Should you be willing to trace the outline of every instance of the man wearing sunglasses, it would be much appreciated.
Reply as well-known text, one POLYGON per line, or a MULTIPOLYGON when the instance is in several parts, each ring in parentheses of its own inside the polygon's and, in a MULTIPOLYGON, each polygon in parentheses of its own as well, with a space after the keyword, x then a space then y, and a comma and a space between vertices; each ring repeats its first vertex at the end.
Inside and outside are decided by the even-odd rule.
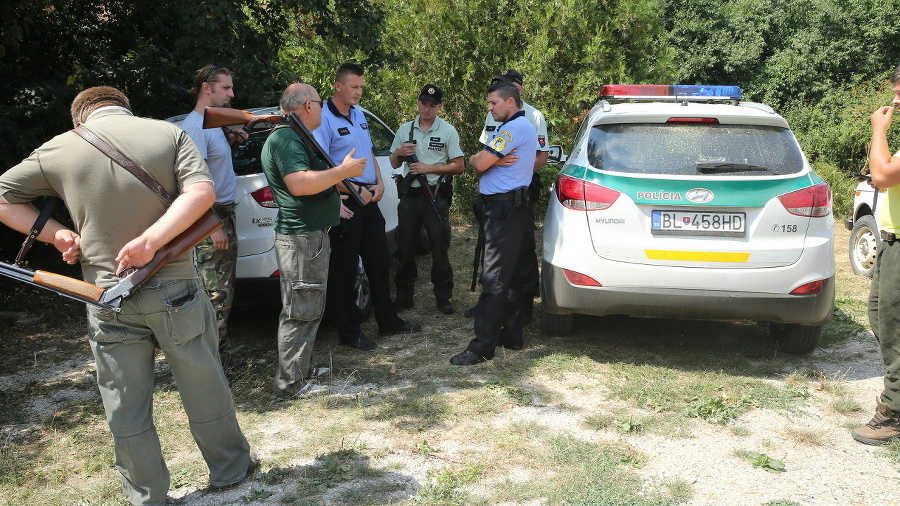
POLYGON ((182 123, 182 127, 195 143, 206 161, 214 180, 216 196, 213 210, 223 223, 223 227, 195 248, 196 263, 207 292, 215 310, 221 356, 224 365, 240 365, 243 360, 226 351, 225 344, 227 337, 227 320, 233 303, 237 253, 237 239, 234 220, 236 177, 233 169, 231 145, 248 140, 248 133, 242 129, 203 129, 203 116, 206 107, 228 107, 234 95, 232 75, 228 69, 215 64, 209 64, 199 69, 195 75, 194 86, 191 91, 196 97, 196 106, 182 123))

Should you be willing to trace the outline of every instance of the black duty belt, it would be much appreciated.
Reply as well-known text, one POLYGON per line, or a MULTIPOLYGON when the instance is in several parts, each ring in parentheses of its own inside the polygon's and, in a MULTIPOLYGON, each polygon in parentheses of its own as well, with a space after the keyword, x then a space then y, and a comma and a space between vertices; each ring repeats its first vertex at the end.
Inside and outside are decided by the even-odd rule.
MULTIPOLYGON (((407 195, 412 196, 423 196, 427 195, 422 186, 410 186, 409 191, 408 189, 407 195)), ((428 187, 430 190, 431 195, 437 195, 439 189, 439 185, 429 185, 428 187)))
POLYGON ((881 240, 886 242, 891 243, 897 240, 897 235, 894 233, 892 233, 881 230, 880 233, 881 240))
POLYGON ((516 192, 518 190, 512 190, 504 193, 490 194, 481 194, 481 197, 484 202, 498 202, 511 201, 515 200, 516 192))

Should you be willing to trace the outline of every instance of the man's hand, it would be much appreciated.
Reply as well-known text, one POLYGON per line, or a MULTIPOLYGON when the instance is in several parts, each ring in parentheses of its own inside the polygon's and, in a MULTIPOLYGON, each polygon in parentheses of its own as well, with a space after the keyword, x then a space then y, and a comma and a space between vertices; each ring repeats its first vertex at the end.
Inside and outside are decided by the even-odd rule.
POLYGON ((126 244, 120 251, 115 259, 119 263, 116 271, 117 275, 126 269, 133 268, 139 268, 150 262, 158 249, 142 236, 139 236, 126 244))
POLYGON ((428 174, 433 172, 433 166, 428 164, 420 163, 413 163, 408 165, 410 173, 416 175, 421 175, 428 174))
POLYGON ((249 134, 243 127, 239 127, 234 129, 223 127, 223 131, 225 132, 226 138, 230 145, 232 146, 246 142, 249 138, 249 134))
POLYGON ((372 194, 371 202, 377 202, 381 200, 384 194, 384 187, 380 181, 374 185, 370 186, 370 191, 372 194))
POLYGON ((405 142, 398 147, 395 153, 398 157, 408 157, 415 154, 416 148, 416 143, 410 142, 405 142))
POLYGON ((892 117, 896 109, 896 106, 883 106, 876 110, 871 116, 871 123, 873 132, 886 133, 892 121, 892 117))
MULTIPOLYGON (((351 219, 354 214, 353 212, 342 203, 341 202, 340 210, 339 214, 341 219, 351 219)), ((348 197, 346 196, 342 196, 342 199, 346 199, 348 197)))
POLYGON ((210 236, 216 249, 224 250, 229 248, 229 242, 227 234, 223 229, 219 229, 210 236))
POLYGON ((80 258, 80 236, 72 230, 63 229, 57 231, 54 236, 53 244, 56 249, 61 252, 63 261, 69 264, 75 264, 80 258))
POLYGON ((515 149, 508 154, 498 160, 494 165, 499 166, 505 166, 503 167, 511 166, 517 162, 520 156, 515 155, 516 151, 515 149))
POLYGON ((342 163, 338 166, 345 175, 344 178, 348 178, 359 177, 363 175, 367 162, 367 158, 352 158, 356 151, 355 147, 346 155, 342 163))

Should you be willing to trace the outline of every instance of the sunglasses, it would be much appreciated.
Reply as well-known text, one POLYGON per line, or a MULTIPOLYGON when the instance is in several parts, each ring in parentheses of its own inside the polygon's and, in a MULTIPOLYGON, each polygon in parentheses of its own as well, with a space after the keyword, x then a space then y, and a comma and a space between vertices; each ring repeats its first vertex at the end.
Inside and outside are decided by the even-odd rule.
POLYGON ((205 82, 209 82, 210 79, 215 71, 224 68, 221 66, 215 63, 211 64, 205 75, 205 77, 201 82, 201 83, 205 82))

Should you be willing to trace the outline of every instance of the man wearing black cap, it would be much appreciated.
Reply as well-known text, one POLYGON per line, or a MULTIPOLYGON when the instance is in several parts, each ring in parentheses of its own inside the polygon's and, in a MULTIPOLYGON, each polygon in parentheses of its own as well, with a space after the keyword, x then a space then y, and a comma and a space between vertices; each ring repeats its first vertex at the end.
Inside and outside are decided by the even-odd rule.
MULTIPOLYGON (((525 319, 530 320, 532 314, 533 298, 539 295, 539 280, 538 261, 536 255, 534 204, 539 198, 542 186, 537 171, 547 163, 549 152, 549 145, 546 120, 544 114, 523 100, 522 112, 535 129, 537 137, 537 149, 534 167, 534 172, 530 188, 532 192, 530 223, 526 230, 521 249, 515 275, 522 287, 524 308, 522 308, 525 319)), ((523 97, 523 77, 521 73, 513 69, 503 70, 492 80, 492 84, 499 82, 509 82, 515 85, 519 92, 523 97)), ((480 142, 486 145, 495 134, 499 123, 488 113, 486 117, 484 127, 480 137, 480 142)), ((474 317, 474 308, 468 308, 465 316, 474 317)), ((480 204, 476 201, 476 213, 480 204)))
POLYGON ((396 294, 395 306, 399 312, 414 306, 414 288, 417 272, 415 260, 421 229, 425 227, 432 255, 431 278, 437 309, 447 315, 456 311, 452 303, 453 273, 448 255, 451 233, 449 221, 449 209, 451 202, 451 185, 449 178, 464 171, 463 155, 457 130, 450 124, 437 116, 442 108, 442 91, 436 84, 426 84, 418 96, 418 116, 398 129, 392 145, 391 163, 393 168, 404 166, 404 177, 400 186, 401 198, 398 208, 398 229, 399 265, 395 276, 396 294))

